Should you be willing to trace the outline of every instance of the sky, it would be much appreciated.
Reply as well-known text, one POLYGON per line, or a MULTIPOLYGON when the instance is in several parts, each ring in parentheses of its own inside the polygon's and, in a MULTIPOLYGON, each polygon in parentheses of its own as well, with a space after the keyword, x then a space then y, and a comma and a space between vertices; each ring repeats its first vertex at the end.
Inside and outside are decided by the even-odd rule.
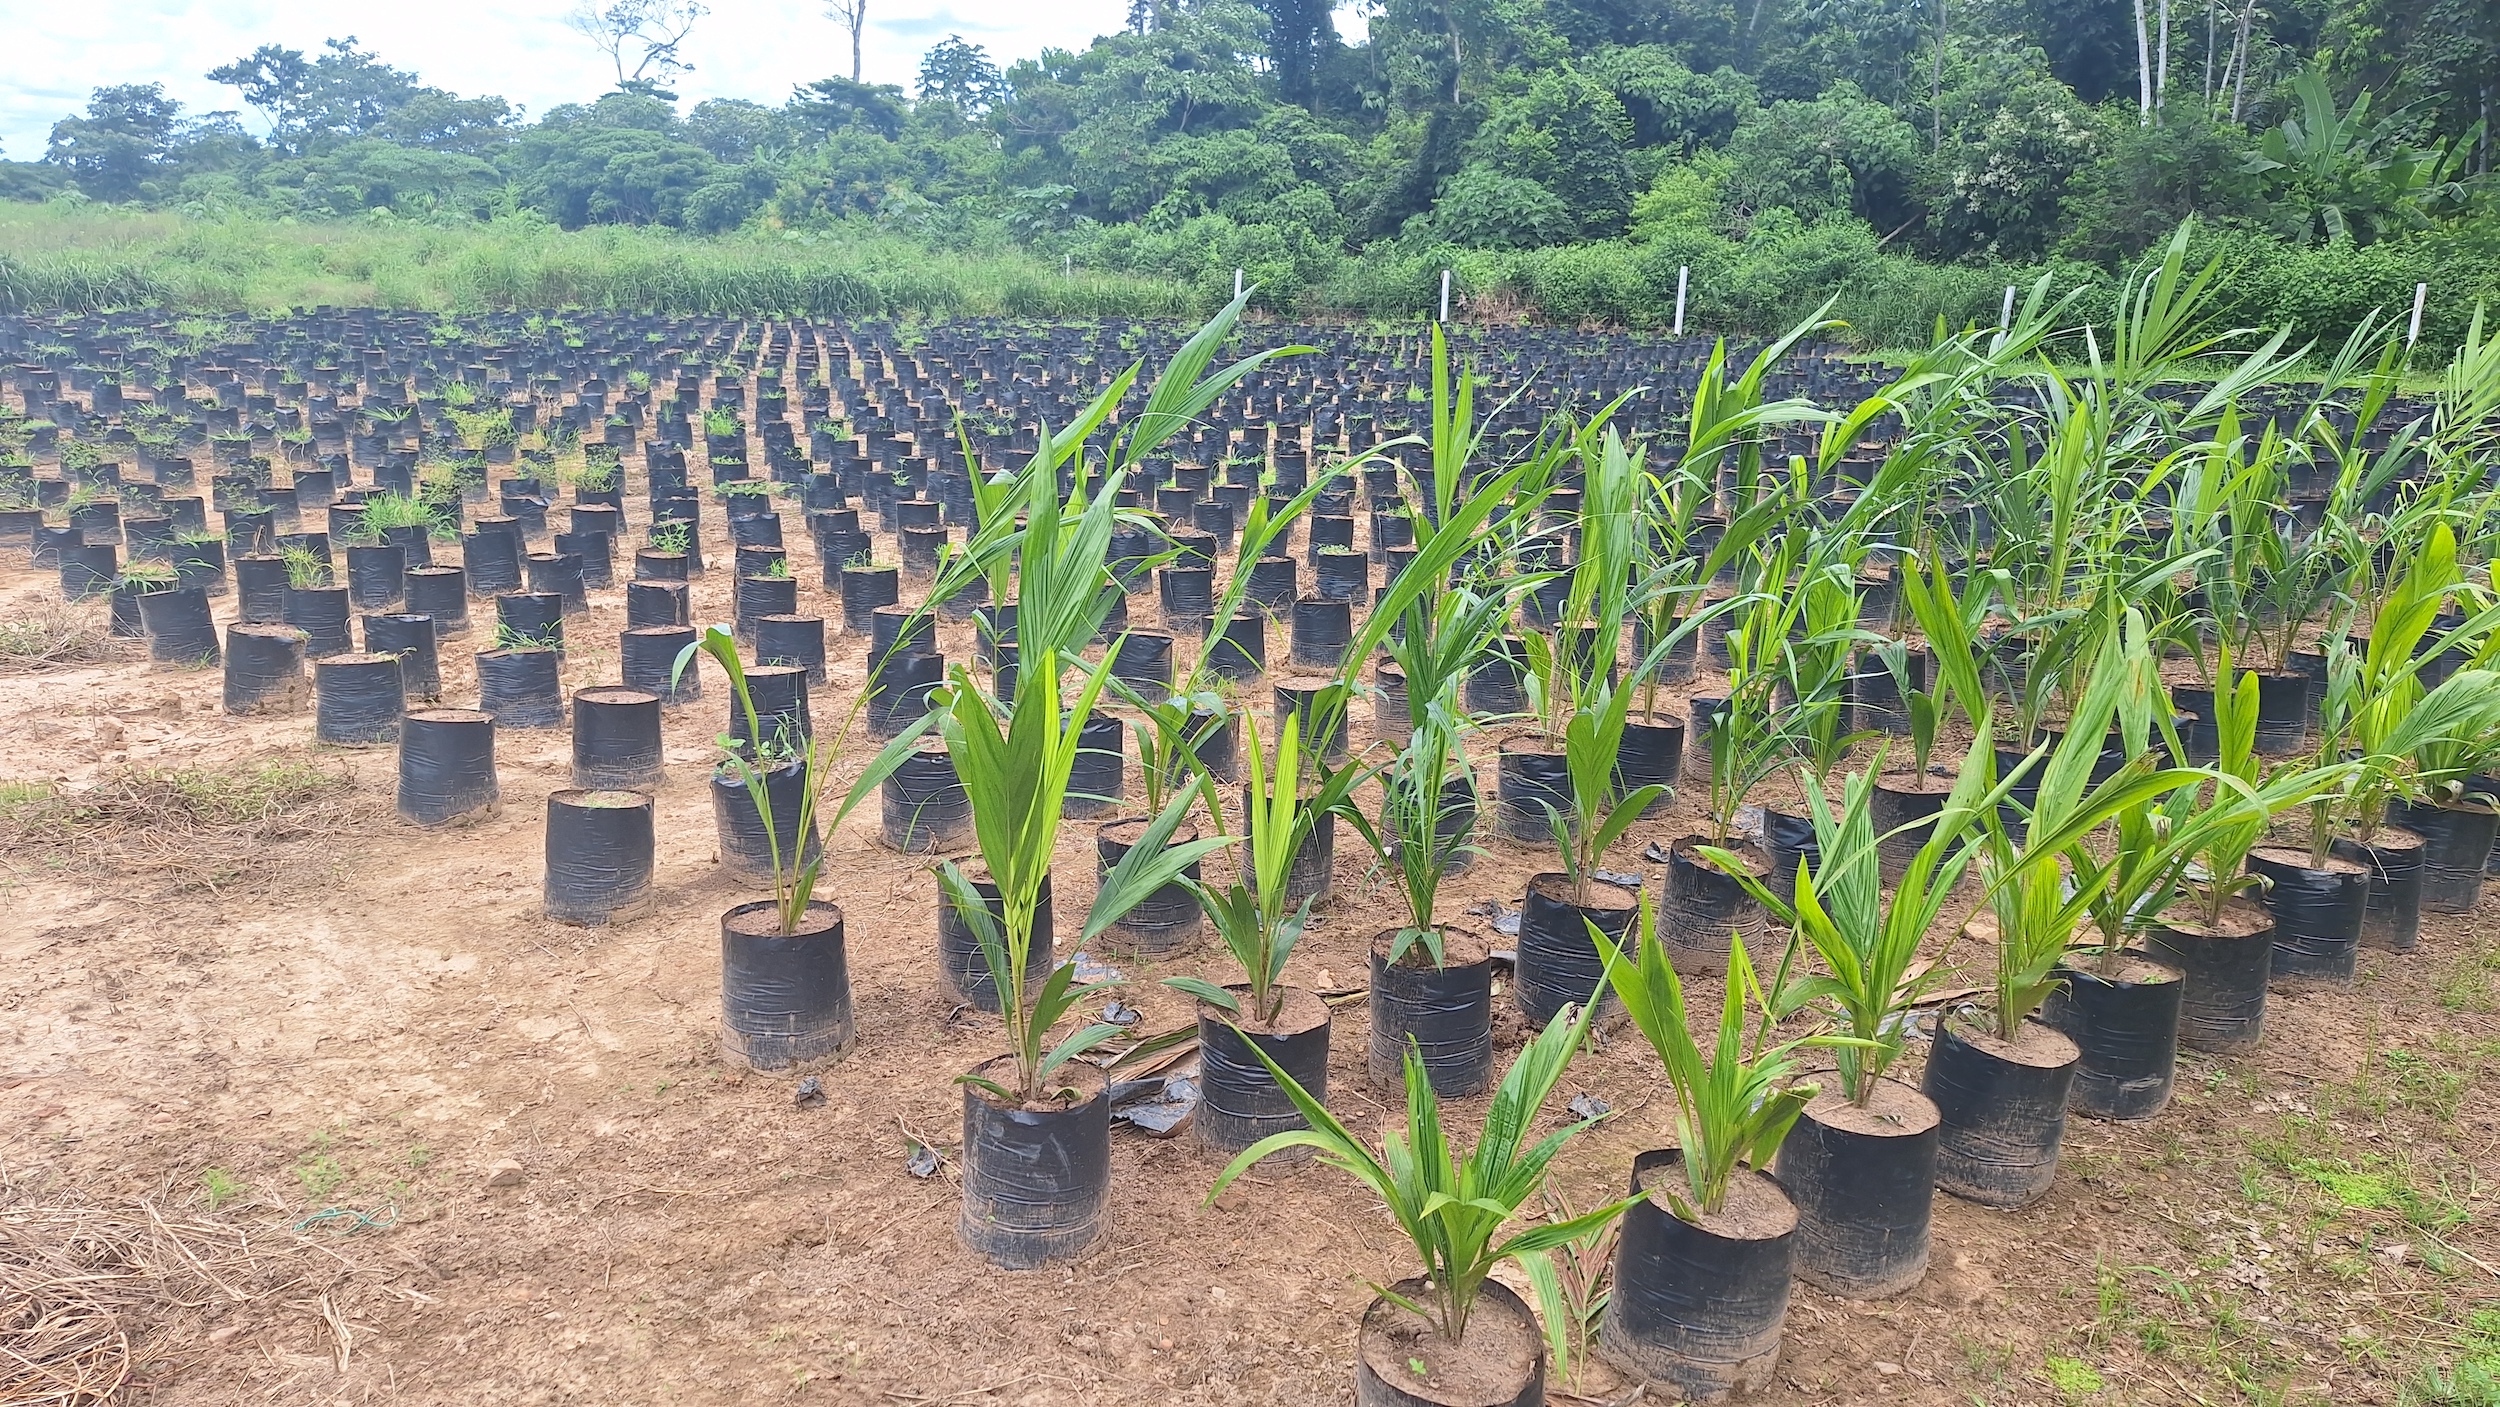
MULTIPOLYGON (((81 110, 94 86, 159 82, 190 111, 236 109, 256 133, 261 125, 233 89, 207 81, 202 75, 271 41, 315 56, 326 38, 352 36, 386 62, 464 96, 495 94, 524 105, 532 117, 561 102, 588 100, 612 85, 615 75, 606 58, 560 22, 575 0, 116 0, 110 4, 48 4, 38 0, 0 0, 0 33, 7 34, 8 62, 0 67, 0 156, 23 161, 41 157, 52 122, 81 110)), ((1124 23, 1127 0, 871 0, 863 41, 864 79, 910 85, 923 52, 952 33, 985 47, 1001 67, 1050 47, 1080 48, 1124 23)), ((708 0, 711 13, 697 25, 682 54, 695 68, 675 85, 686 106, 714 96, 780 103, 797 83, 849 71, 848 36, 824 14, 822 0, 708 0)), ((1360 33, 1360 20, 1345 13, 1339 29, 1360 33)))

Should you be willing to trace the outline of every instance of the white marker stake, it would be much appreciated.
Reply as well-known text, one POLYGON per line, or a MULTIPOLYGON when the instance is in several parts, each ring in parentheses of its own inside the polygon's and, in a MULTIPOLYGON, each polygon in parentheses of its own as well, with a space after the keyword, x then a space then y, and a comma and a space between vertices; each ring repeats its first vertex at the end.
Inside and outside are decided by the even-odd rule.
POLYGON ((1689 266, 1680 266, 1674 316, 1671 334, 1680 336, 1684 327, 1689 281, 1689 266))
POLYGON ((2427 282, 2417 283, 2416 294, 2412 308, 2407 339, 2407 344, 2410 348, 2418 340, 2427 294, 2427 282))
POLYGON ((1243 281, 1244 277, 1243 270, 1237 268, 1235 272, 1233 295, 1235 299, 1240 298, 1243 290, 1243 281))
POLYGON ((1446 323, 1448 319, 1452 276, 1451 270, 1444 268, 1441 276, 1439 314, 1438 321, 1446 323))
POLYGON ((1072 253, 1063 254, 1063 277, 1072 277, 1072 253))
POLYGON ((2005 288, 2000 317, 2000 329, 2009 330, 2016 292, 2015 286, 2009 285, 2005 288))

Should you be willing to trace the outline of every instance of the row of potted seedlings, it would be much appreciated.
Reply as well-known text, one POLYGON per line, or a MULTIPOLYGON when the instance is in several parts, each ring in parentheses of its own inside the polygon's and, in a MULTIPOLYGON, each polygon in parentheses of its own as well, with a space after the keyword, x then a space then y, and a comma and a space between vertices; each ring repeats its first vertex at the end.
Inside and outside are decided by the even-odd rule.
MULTIPOLYGON (((1694 967, 1723 966, 1729 998, 1711 1051, 1689 1036, 1677 962, 1642 903, 1594 901, 1587 873, 1656 793, 1625 785, 1623 731, 1635 685, 1610 685, 1610 645, 1573 670, 1569 630, 1545 641, 1539 688, 1572 691, 1557 749, 1570 790, 1549 779, 1538 807, 1563 843, 1564 867, 1538 885, 1581 919, 1582 1001, 1556 1004, 1495 1100, 1498 1111, 1546 1090, 1590 1003, 1618 1002, 1656 1047, 1678 1098, 1678 1149, 1640 1160, 1617 1260, 1618 1286, 1598 1346, 1617 1365, 1699 1399, 1768 1381, 1792 1270, 1846 1294, 1896 1293, 1921 1275, 1931 1188, 2014 1208, 2046 1192, 2066 1111, 2150 1118, 2164 1101, 2182 997, 2212 998, 2196 964, 2152 960, 2196 938, 2272 955, 2271 915, 2242 901, 2244 861, 2279 814, 2378 785, 2422 796, 2486 758, 2500 729, 2492 674, 2467 668, 2412 696, 2414 727, 2380 741, 2369 762, 2266 768, 2256 747, 2263 681, 2222 663, 2210 727, 2213 759, 2195 765, 2159 675, 2169 641, 2118 571, 2088 571, 2053 728, 2027 729, 2000 755, 1997 710, 2025 707, 1988 668, 2002 653, 1960 628, 1975 614, 1931 542, 1899 576, 1936 681, 1894 693, 1923 768, 1940 713, 1952 708, 1971 739, 1951 787, 1896 786, 1894 802, 1942 791, 1914 822, 1877 829, 1877 776, 1808 776, 1784 866, 1700 838, 1685 848, 1811 949, 1825 971, 1810 983, 1765 982, 1736 922, 1721 943, 1693 933, 1694 967), (1997 953, 1993 1000, 1941 1020, 1920 1089, 1887 1078, 1925 985, 1915 958, 1964 880, 1976 878, 1997 953), (1839 1087, 1826 1093, 1796 1080, 1799 1050, 1830 1049, 1839 1087), (1826 1029, 1785 1043, 1771 1033, 1812 1007, 1826 1029)), ((1281 979, 1301 923, 1289 880, 1331 813, 1369 826, 1387 866, 1410 862, 1427 894, 1447 832, 1416 799, 1442 796, 1462 679, 1430 685, 1433 621, 1466 616, 1470 588, 1425 589, 1497 528, 1450 513, 1456 548, 1395 581, 1378 617, 1407 627, 1392 647, 1411 717, 1376 823, 1347 802, 1346 770, 1319 766, 1291 804, 1276 783, 1302 769, 1304 714, 1281 709, 1272 751, 1249 728, 1250 789, 1236 883, 1191 886, 1244 981, 1173 980, 1199 1000, 1208 1098, 1200 1140, 1256 1158, 1305 1146, 1372 1183, 1410 1229, 1432 1275, 1392 1291, 1366 1320, 1357 1376, 1366 1400, 1436 1400, 1434 1358, 1410 1351, 1441 1333, 1450 1386, 1477 1373, 1461 1305, 1495 1253, 1539 1256, 1590 1227, 1566 1220, 1499 1246, 1465 1241, 1325 1112, 1324 1016, 1281 979)), ((965 1240, 1005 1264, 1028 1264, 1083 1247, 1099 1220, 1108 1137, 1099 1084, 1066 1062, 1112 1029, 1098 1025, 1049 1050, 1044 1036, 1075 1008, 1069 966, 1032 965, 1050 850, 1015 848, 1051 833, 1104 670, 1086 674, 1073 715, 1043 679, 1065 656, 1023 633, 1018 687, 990 694, 959 667, 937 717, 981 822, 990 889, 948 868, 948 900, 979 940, 1016 1051, 967 1077, 965 1240), (1021 1180, 1038 1145, 1085 1187, 1021 1180)), ((1818 525, 1759 536, 1749 562, 1775 585, 1727 596, 1730 697, 1708 701, 1693 725, 1713 780, 1739 800, 1772 772, 1850 755, 1819 729, 1850 713, 1852 685, 1801 691, 1818 652, 1790 618, 1817 608, 1790 536, 1818 525), (1737 697, 1759 682, 1776 723, 1748 725, 1737 697)), ((2375 608, 2384 686, 2401 693, 2424 657, 2404 635, 2410 602, 2460 594, 2437 530, 2375 608)), ((1446 970, 1426 898, 1413 923, 1384 936, 1375 964, 1446 970)), ((1114 870, 1082 932, 1096 936, 1136 886, 1171 875, 1114 870)), ((1481 1089, 1487 1039, 1449 1042, 1453 1087, 1481 1089)), ((1181 793, 1153 821, 1170 860, 1207 853, 1169 844, 1195 800, 1181 793)), ((1435 1081, 1420 1031, 1400 1063, 1426 1107, 1435 1081)), ((1568 979, 1536 980, 1524 921, 1516 990, 1524 1005, 1568 979)), ((1019 626, 1035 619, 1035 539, 1024 537, 1019 626)), ((1527 476, 1481 485, 1517 526, 1527 476)), ((2371 653, 2330 646, 2329 673, 2350 687, 2371 653)), ((1392 981, 1374 981, 1375 1034, 1397 1031, 1392 981)), ((2489 625, 2460 622, 2433 653, 2474 650, 2489 625)), ((1416 1153, 1441 1137, 1436 1115, 1417 1114, 1402 1147, 1416 1153)), ((1644 680, 1675 653, 1672 630, 1630 672, 1644 680)), ((1584 440, 1576 457, 1583 496, 1601 488, 1584 440)), ((1687 567, 1695 586, 1716 576, 1717 550, 1687 567)), ((1863 642, 1860 602, 1848 599, 1846 644, 1863 642)), ((1081 615, 1060 643, 1083 644, 1100 626, 1081 615)), ((1625 578, 1600 556, 1587 589, 1625 578)), ((1468 667, 1486 658, 1480 638, 1451 652, 1468 667)), ((1520 1377, 1513 1401, 1535 1394, 1542 1366, 1520 1377)), ((1517 1150, 1480 1140, 1478 1160, 1517 1150)), ((1528 815, 1506 784, 1501 809, 1528 815)))
MULTIPOLYGON (((2013 330, 1946 343, 1917 374, 1952 388, 1868 454, 1843 433, 1781 466, 1761 429, 1797 409, 1763 399, 1764 368, 1708 367, 1687 443, 1658 471, 1600 413, 1504 460, 1469 419, 1469 383, 1436 376, 1431 435, 1404 467, 1411 534, 1331 672, 1280 693, 1268 735, 1206 684, 1251 599, 1264 549, 1330 485, 1249 509, 1225 592, 1166 620, 1204 620, 1193 663, 1124 669, 1129 647, 1163 637, 1116 624, 1136 571, 1189 566, 1178 534, 1123 554, 1113 540, 1145 524, 1124 487, 1177 423, 1125 423, 1099 469, 1054 439, 1018 474, 981 477, 968 537, 933 548, 927 603, 872 607, 871 680, 849 715, 870 711, 888 669, 919 681, 833 823, 877 794, 889 844, 929 853, 971 836, 978 853, 940 864, 944 979, 1004 1019, 1009 1051, 964 1073, 964 1242, 999 1265, 1027 1267, 1078 1254, 1098 1235, 1111 1175, 1106 1081, 1084 1057, 1123 1034, 1107 1021, 1060 1034, 1100 988, 1059 960, 1049 875, 1060 821, 1121 796, 1096 708, 1116 697, 1136 733, 1150 808, 1101 828, 1099 884, 1075 939, 1178 943, 1211 926, 1241 980, 1170 979, 1198 1003, 1202 1144, 1235 1157, 1216 1189, 1262 1158, 1303 1150, 1367 1183, 1414 1243, 1425 1275, 1387 1288, 1358 1332, 1358 1401, 1534 1402, 1575 1351, 1555 1259, 1622 1217, 1597 1352, 1620 1369, 1695 1401, 1769 1382, 1793 1275, 1846 1295, 1897 1294, 1922 1276, 1933 1188, 2012 1209, 2047 1193, 2067 1111, 2131 1120, 2160 1113, 2178 1045, 2227 1050, 2255 1039, 2268 982, 2349 983, 2361 937, 2409 946, 2423 902, 2470 906, 2492 844, 2489 806, 2470 800, 2500 744, 2500 679, 2481 667, 2500 616, 2458 563, 2488 541, 2487 477, 2466 448, 2339 422, 2341 403, 2179 407, 2154 366, 2042 435, 2001 387, 2022 377, 2059 311, 2037 296, 2013 330), (1327 1112, 1328 1007, 1285 979, 1343 821, 1372 847, 1409 909, 1373 942, 1370 1073, 1408 1087, 1408 1124, 1377 1152, 1327 1112), (1526 1140, 1589 1023, 1621 1011, 1653 1046, 1675 1098, 1675 1147, 1636 1158, 1623 1201, 1500 1236, 1539 1199, 1551 1161, 1587 1120, 1526 1140), (1554 845, 1559 866, 1527 887, 1510 989, 1536 1035, 1498 1084, 1471 1152, 1456 1155, 1438 1104, 1492 1084, 1492 954, 1439 920, 1436 889, 1485 834, 1554 845), (1684 783, 1690 753, 1709 827, 1670 845, 1659 898, 1601 868, 1635 823, 1684 783), (1946 968, 1920 961, 1941 926, 1996 950, 1984 1001, 1920 1016, 1946 968), (971 595, 986 668, 927 666, 926 614, 971 595), (2139 416, 2164 474, 2086 456, 2118 415, 2139 416), (1343 752, 1348 705, 1367 692, 1393 756, 1354 762, 1343 752), (1505 727, 1488 807, 1464 741, 1490 717, 1505 727), (1684 984, 1724 976, 1716 1031, 1694 1040, 1684 984), (1547 1328, 1488 1274, 1504 1258, 1528 1265, 1547 1328), (1702 658, 1725 683, 1672 717, 1659 690, 1696 679, 1702 658), (1918 1088, 1889 1074, 1923 1021, 1932 1039, 1918 1088), (2308 819, 2306 846, 2269 844, 2290 816, 2308 819), (1833 1065, 1831 1089, 1802 1077, 1808 1051, 1833 1065), (1200 865, 1228 850, 1233 878, 1211 884, 1200 865), (2243 411, 2290 433, 2239 434, 2243 411)), ((724 1044, 761 1068, 839 1055, 851 1032, 838 907, 817 895, 818 807, 835 752, 807 719, 805 667, 746 665, 734 630, 682 627, 670 689, 709 659, 734 701, 713 788, 724 848, 775 888, 723 917, 724 1044)), ((566 853, 597 851, 587 817, 566 818, 566 853)), ((1193 394, 1205 359, 1180 356, 1166 382, 1193 394)), ((1861 425, 1905 402, 1885 395, 1834 422, 1861 425)), ((560 831, 550 809, 550 913, 560 831)))

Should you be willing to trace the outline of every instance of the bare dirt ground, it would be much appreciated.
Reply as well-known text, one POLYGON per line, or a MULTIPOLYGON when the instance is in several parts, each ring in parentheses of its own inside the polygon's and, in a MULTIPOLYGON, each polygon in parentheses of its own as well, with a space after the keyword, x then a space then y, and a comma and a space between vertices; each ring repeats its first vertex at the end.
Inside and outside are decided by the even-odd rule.
MULTIPOLYGON (((309 716, 228 718, 216 674, 149 666, 142 655, 0 678, 0 796, 21 817, 45 797, 156 770, 247 777, 273 759, 326 768, 350 784, 285 799, 276 822, 166 836, 17 837, 0 856, 0 1242, 61 1244, 80 1215, 193 1225, 143 1257, 164 1275, 120 1281, 136 1373, 125 1400, 171 1403, 478 1403, 1247 1404, 1345 1402, 1366 1284, 1412 1273, 1411 1250, 1351 1182, 1311 1165, 1254 1173, 1212 1207, 1200 1205, 1218 1167, 1186 1144, 1119 1134, 1110 1234, 1079 1264, 1021 1275, 992 1271, 957 1245, 951 1167, 924 1181, 906 1172, 909 1136, 956 1142, 961 1098, 949 1079, 1000 1049, 997 1022, 955 1012, 936 990, 935 889, 925 863, 879 847, 872 806, 829 841, 828 894, 845 909, 861 1042, 802 1105, 795 1075, 744 1074, 717 1054, 719 912, 754 893, 720 874, 702 779, 725 708, 718 693, 669 717, 656 906, 611 929, 564 928, 539 914, 545 796, 570 784, 566 733, 506 731, 497 740, 503 807, 476 824, 425 833, 392 815, 393 752, 315 749, 309 716)), ((2276 996, 2263 1045, 2246 1059, 2184 1055, 2176 1103, 2140 1127, 2072 1121, 2056 1191, 2031 1210, 2000 1214, 1938 1196, 1933 1271, 1899 1300, 1852 1304, 1798 1287, 1776 1403, 2488 1403, 2500 1351, 2499 1278, 2499 952, 2491 900, 2474 916, 2426 918, 2418 953, 2366 952, 2353 991, 2276 996)), ((1633 1152, 1666 1142, 1670 1115, 1653 1053, 1620 1034, 1584 1056, 1567 1082, 1619 1111, 1565 1154, 1560 1182, 1584 1206, 1623 1183, 1633 1152)), ((1396 910, 1351 843, 1339 844, 1335 890, 1293 963, 1300 984, 1359 989, 1371 937, 1396 910)), ((1330 1102, 1359 1129, 1397 1112, 1364 1078, 1365 1010, 1358 999, 1336 1013, 1330 1102)), ((1519 900, 1538 853, 1502 844, 1444 891, 1444 914, 1519 900)), ((568 687, 614 682, 621 590, 569 623, 568 687)), ((1222 969, 1208 952, 1126 967, 1150 1030, 1186 1021, 1188 1004, 1153 978, 1222 969)), ((30 614, 58 590, 14 549, 0 563, 0 618, 30 614)), ((1698 828, 1689 797, 1620 846, 1609 868, 1658 874, 1642 850, 1698 828)), ((473 703, 476 630, 444 643, 445 698, 473 703)), ((1061 892, 1090 894, 1092 826, 1068 825, 1061 892)), ((729 581, 718 566, 695 586, 698 619, 727 619, 729 581)), ((1596 1366, 1568 1386, 1585 1401, 1620 1402, 1630 1386, 1596 1366)), ((839 618, 803 545, 792 555, 806 607, 839 618)), ((835 701, 859 680, 865 643, 837 638, 835 701)), ((968 626, 946 628, 949 657, 969 658, 968 626)))

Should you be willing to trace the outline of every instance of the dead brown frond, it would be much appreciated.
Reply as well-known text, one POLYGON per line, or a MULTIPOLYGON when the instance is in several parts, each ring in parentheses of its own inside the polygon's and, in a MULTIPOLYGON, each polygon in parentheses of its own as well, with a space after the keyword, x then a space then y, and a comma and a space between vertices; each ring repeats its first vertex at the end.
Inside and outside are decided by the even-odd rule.
POLYGON ((242 872, 256 849, 335 834, 357 817, 353 776, 345 767, 301 758, 277 757, 195 768, 130 768, 83 789, 68 790, 41 783, 0 782, 0 852, 15 847, 42 848, 78 864, 116 871, 171 869, 213 887, 242 872))
POLYGON ((0 1402, 26 1407, 102 1407, 144 1377, 154 1387, 204 1361, 245 1327, 281 1328, 298 1340, 332 1344, 331 1355, 344 1368, 347 1326, 335 1298, 357 1270, 335 1252, 294 1235, 250 1231, 222 1220, 167 1213, 150 1204, 100 1206, 50 1188, 41 1202, 23 1202, 0 1186, 0 1402), (311 1295, 309 1324, 287 1323, 288 1293, 311 1295))
POLYGON ((111 637, 106 607, 89 603, 49 602, 31 605, 0 618, 0 672, 35 673, 109 661, 121 655, 124 643, 111 637))

